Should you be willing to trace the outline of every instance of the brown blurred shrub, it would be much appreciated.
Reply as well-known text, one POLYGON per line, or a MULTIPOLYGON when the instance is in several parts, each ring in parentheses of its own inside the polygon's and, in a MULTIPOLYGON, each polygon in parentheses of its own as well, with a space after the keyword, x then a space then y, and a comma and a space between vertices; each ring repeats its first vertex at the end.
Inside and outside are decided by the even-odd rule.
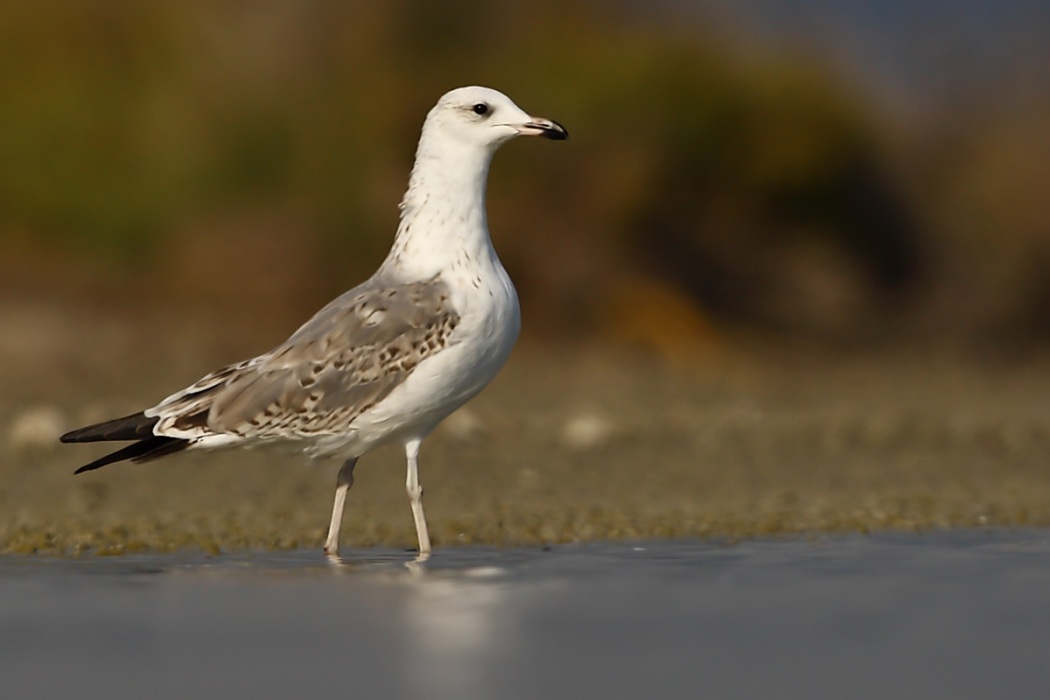
MULTIPOLYGON (((0 266, 21 271, 5 279, 95 282, 104 277, 116 297, 147 281, 149 297, 220 310, 261 303, 284 310, 258 320, 283 327, 373 269, 388 245, 422 116, 439 94, 456 85, 479 82, 507 91, 524 107, 565 122, 573 137, 559 146, 506 149, 497 160, 490 189, 490 216, 496 241, 521 290, 531 330, 565 334, 607 333, 630 327, 633 339, 665 347, 670 327, 687 342, 709 343, 716 328, 747 326, 835 338, 867 337, 895 327, 917 307, 938 315, 939 303, 980 259, 946 252, 980 238, 991 249, 1032 250, 1010 243, 1043 237, 1044 214, 1013 223, 1032 234, 994 239, 943 223, 960 212, 949 203, 960 198, 994 222, 998 190, 1015 195, 1007 146, 973 147, 973 163, 1000 163, 993 169, 952 165, 952 178, 931 159, 921 179, 907 156, 887 160, 885 143, 896 137, 886 123, 813 61, 782 54, 748 55, 692 26, 677 28, 620 16, 614 6, 580 1, 555 3, 409 2, 163 2, 42 0, 0 6, 0 266), (34 245, 62 248, 66 256, 28 255, 34 245), (34 257, 42 270, 36 278, 23 269, 34 257), (70 264, 100 273, 66 273, 70 264)), ((1002 297, 1002 306, 1031 318, 1050 300, 1045 284, 1002 297)))

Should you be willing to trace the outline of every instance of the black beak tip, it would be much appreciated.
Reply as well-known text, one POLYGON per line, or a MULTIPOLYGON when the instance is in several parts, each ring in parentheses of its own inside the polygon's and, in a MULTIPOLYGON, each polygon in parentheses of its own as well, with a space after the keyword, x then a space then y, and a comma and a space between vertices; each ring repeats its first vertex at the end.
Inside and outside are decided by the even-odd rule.
POLYGON ((551 140, 566 140, 568 137, 568 131, 559 123, 552 120, 550 128, 544 129, 543 134, 544 137, 551 140))

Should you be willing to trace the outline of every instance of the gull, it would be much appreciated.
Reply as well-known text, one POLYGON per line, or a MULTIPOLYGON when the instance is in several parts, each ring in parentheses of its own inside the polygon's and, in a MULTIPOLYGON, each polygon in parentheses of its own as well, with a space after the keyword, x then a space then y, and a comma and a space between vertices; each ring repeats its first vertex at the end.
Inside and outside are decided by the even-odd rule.
POLYGON ((383 444, 401 443, 407 460, 406 485, 422 558, 431 552, 418 471, 418 456, 422 440, 445 418, 481 391, 504 365, 521 327, 516 290, 491 244, 484 201, 489 165, 498 146, 521 134, 563 141, 568 133, 558 122, 529 115, 501 92, 474 86, 452 90, 440 98, 425 119, 392 248, 374 276, 327 304, 280 345, 265 354, 217 370, 141 412, 71 431, 60 438, 62 442, 135 441, 76 470, 78 474, 121 461, 147 462, 182 451, 288 442, 311 458, 341 458, 325 554, 336 557, 345 502, 359 457, 383 444))

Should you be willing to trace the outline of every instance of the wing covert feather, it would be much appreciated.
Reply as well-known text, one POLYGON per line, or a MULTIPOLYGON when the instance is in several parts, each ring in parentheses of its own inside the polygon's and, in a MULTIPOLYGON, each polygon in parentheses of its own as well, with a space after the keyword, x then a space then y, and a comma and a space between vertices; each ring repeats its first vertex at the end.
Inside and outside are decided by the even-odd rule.
POLYGON ((168 426, 178 431, 198 429, 204 434, 233 434, 260 439, 337 433, 347 431, 357 416, 390 394, 423 360, 446 347, 461 318, 450 303, 447 285, 437 277, 420 283, 383 284, 373 280, 338 297, 319 312, 272 352, 244 363, 219 370, 159 404, 152 412, 161 416, 158 433, 168 426))

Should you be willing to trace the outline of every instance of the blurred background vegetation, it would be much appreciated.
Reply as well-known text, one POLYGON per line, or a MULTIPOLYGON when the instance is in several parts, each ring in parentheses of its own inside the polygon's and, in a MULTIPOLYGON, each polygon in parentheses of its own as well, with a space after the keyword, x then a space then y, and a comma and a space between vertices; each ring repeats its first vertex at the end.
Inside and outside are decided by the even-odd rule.
POLYGON ((490 221, 501 256, 518 285, 531 338, 613 340, 671 356, 746 342, 791 341, 839 348, 908 346, 1010 351, 1038 346, 1050 336, 1050 98, 1047 50, 1024 37, 1045 36, 1047 13, 1016 5, 995 12, 992 2, 786 3, 586 2, 389 2, 41 0, 0 4, 0 301, 9 335, 30 321, 11 310, 31 304, 174 323, 190 318, 237 325, 242 333, 277 341, 318 306, 371 273, 389 246, 423 115, 442 92, 462 84, 486 84, 505 91, 526 110, 562 121, 573 135, 566 144, 513 144, 496 158, 489 193, 490 221))

